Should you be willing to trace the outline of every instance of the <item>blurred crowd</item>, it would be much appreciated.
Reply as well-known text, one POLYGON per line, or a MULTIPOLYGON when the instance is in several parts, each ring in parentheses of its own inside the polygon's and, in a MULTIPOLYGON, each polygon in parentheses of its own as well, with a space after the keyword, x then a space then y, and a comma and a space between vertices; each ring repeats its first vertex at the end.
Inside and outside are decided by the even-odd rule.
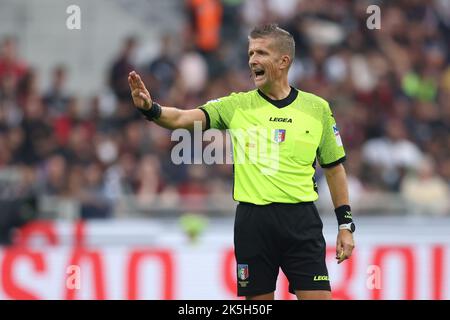
MULTIPOLYGON (((118 212, 117 207, 124 198, 131 196, 137 209, 176 205, 187 198, 198 209, 208 203, 216 203, 222 194, 231 198, 232 170, 231 165, 175 165, 171 160, 171 148, 176 142, 171 141, 170 132, 144 120, 132 105, 127 80, 129 71, 137 70, 143 77, 154 99, 161 104, 186 109, 200 106, 208 100, 234 92, 253 89, 247 62, 247 35, 253 26, 274 21, 292 33, 296 42, 296 58, 290 72, 290 85, 316 94, 328 100, 334 112, 347 153, 347 168, 352 203, 361 203, 369 195, 392 193, 404 200, 414 212, 439 215, 450 214, 450 7, 448 1, 428 0, 380 1, 319 0, 315 1, 286 0, 281 3, 275 0, 187 0, 184 5, 187 25, 177 34, 163 34, 159 43, 159 53, 143 65, 136 65, 133 58, 141 43, 134 37, 127 38, 108 72, 108 82, 111 92, 84 99, 67 91, 66 85, 71 66, 54 66, 51 87, 40 88, 39 78, 33 68, 20 58, 15 39, 11 36, 0 40, 0 195, 2 199, 21 196, 42 195, 76 199, 80 204, 80 213, 83 218, 110 217, 118 212), (381 29, 368 29, 368 4, 378 4, 381 9, 381 29)), ((329 199, 320 167, 317 172, 322 198, 329 199)))

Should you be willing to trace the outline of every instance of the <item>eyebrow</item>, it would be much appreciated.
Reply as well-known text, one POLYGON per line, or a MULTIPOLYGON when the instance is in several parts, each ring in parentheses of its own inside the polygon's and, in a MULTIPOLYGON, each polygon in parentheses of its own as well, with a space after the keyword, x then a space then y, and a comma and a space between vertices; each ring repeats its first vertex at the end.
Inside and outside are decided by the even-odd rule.
POLYGON ((249 56, 251 52, 261 52, 265 53, 269 52, 269 50, 260 48, 256 48, 258 49, 252 49, 248 50, 248 54, 249 56))

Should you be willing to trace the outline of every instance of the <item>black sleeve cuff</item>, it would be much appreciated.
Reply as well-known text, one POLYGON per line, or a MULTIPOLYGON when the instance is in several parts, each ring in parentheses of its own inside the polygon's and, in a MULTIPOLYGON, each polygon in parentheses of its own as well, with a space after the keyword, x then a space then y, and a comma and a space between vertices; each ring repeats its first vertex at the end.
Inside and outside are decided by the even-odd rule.
POLYGON ((331 168, 338 165, 342 163, 346 160, 346 156, 341 157, 343 158, 338 159, 338 160, 328 164, 321 164, 321 167, 324 168, 331 168))
POLYGON ((210 117, 207 111, 202 107, 198 108, 205 114, 206 120, 205 130, 211 129, 210 128, 210 117))

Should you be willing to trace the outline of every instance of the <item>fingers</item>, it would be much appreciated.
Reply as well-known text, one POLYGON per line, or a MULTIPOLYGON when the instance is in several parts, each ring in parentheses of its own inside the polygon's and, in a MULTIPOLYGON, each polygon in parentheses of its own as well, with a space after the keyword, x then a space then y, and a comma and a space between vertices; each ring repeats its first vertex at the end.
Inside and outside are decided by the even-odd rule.
POLYGON ((345 256, 344 249, 341 243, 339 241, 336 246, 336 258, 338 261, 337 263, 339 264, 345 260, 345 256))
POLYGON ((128 76, 130 87, 132 87, 134 89, 138 88, 137 75, 138 74, 134 71, 131 71, 133 72, 130 72, 129 77, 128 76))
POLYGON ((130 87, 142 89, 140 90, 146 90, 144 83, 141 78, 139 74, 138 75, 135 71, 131 71, 128 78, 130 86, 130 87))
POLYGON ((339 260, 343 254, 343 247, 342 242, 340 237, 338 235, 336 243, 336 259, 338 259, 339 260))
POLYGON ((139 74, 138 73, 136 77, 137 79, 137 86, 142 90, 146 90, 144 83, 141 78, 139 74))
POLYGON ((354 247, 354 245, 352 244, 347 244, 349 245, 344 244, 344 254, 346 258, 347 259, 351 257, 354 247))
POLYGON ((131 93, 132 91, 133 93, 134 87, 133 80, 130 74, 128 77, 128 81, 131 93))
POLYGON ((138 88, 139 89, 134 89, 132 94, 134 97, 138 97, 146 101, 150 101, 151 99, 148 93, 148 92, 142 90, 138 88))
POLYGON ((336 259, 338 259, 341 253, 342 249, 342 245, 339 239, 339 237, 336 244, 336 259))
POLYGON ((140 89, 133 89, 132 93, 132 97, 137 107, 142 107, 146 109, 150 107, 151 101, 150 97, 144 92, 140 89))
MULTIPOLYGON (((143 93, 140 89, 133 89, 132 93, 132 97, 135 98, 141 98, 141 93, 143 93)), ((144 92, 144 98, 145 96, 146 98, 145 94, 144 92)))
POLYGON ((337 263, 339 264, 346 260, 350 258, 352 254, 354 248, 354 244, 353 237, 351 233, 343 232, 339 232, 336 243, 336 258, 338 261, 337 263))
POLYGON ((128 80, 130 87, 133 90, 137 88, 138 88, 137 78, 136 77, 137 75, 135 71, 133 71, 129 73, 128 80))
POLYGON ((346 258, 344 252, 344 251, 342 248, 337 254, 336 258, 338 261, 337 263, 339 264, 343 262, 346 258))
POLYGON ((338 261, 337 263, 339 264, 348 259, 351 257, 354 246, 353 244, 348 243, 344 243, 340 245, 339 248, 337 246, 336 257, 336 258, 338 261))
POLYGON ((144 83, 141 78, 139 74, 134 71, 130 72, 128 77, 128 81, 132 96, 135 106, 140 108, 149 109, 152 103, 152 100, 150 94, 146 88, 144 83))
POLYGON ((145 93, 141 92, 139 93, 139 97, 143 99, 144 103, 144 107, 145 109, 149 109, 150 105, 150 100, 149 98, 145 93))

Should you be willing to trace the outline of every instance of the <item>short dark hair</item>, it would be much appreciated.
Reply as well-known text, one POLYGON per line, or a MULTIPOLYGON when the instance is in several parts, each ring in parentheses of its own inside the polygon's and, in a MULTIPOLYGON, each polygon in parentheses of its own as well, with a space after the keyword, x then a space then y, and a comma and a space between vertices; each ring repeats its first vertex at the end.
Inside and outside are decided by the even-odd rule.
POLYGON ((249 39, 266 38, 267 37, 274 38, 277 42, 278 47, 282 53, 288 54, 291 59, 291 64, 293 60, 295 55, 295 42, 292 35, 287 31, 281 28, 275 23, 270 23, 272 24, 267 24, 255 27, 250 33, 249 39))

